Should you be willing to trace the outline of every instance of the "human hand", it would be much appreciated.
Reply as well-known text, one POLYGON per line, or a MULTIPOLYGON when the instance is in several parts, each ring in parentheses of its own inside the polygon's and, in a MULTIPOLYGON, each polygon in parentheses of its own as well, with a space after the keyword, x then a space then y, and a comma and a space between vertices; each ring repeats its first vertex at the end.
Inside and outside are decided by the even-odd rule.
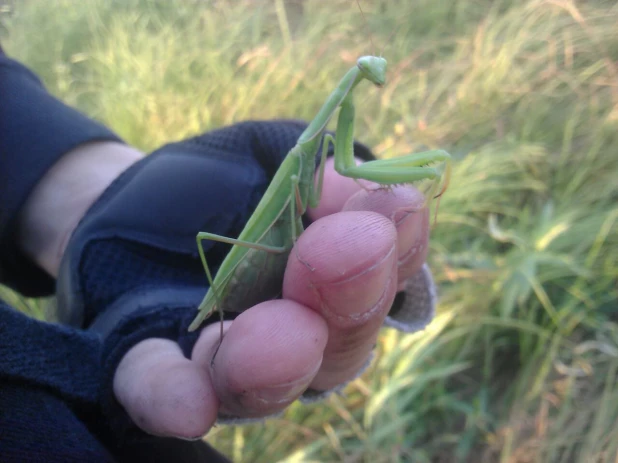
POLYGON ((420 270, 425 258, 428 233, 428 218, 421 193, 409 188, 397 188, 392 191, 363 192, 358 185, 330 170, 324 190, 329 204, 311 213, 315 221, 300 237, 291 254, 286 271, 282 299, 256 305, 225 325, 225 336, 212 365, 213 354, 219 344, 219 327, 216 322, 203 329, 188 360, 173 340, 147 339, 129 350, 120 363, 114 379, 114 393, 130 415, 142 428, 151 433, 189 438, 204 435, 220 414, 244 418, 264 417, 281 411, 298 398, 309 388, 319 391, 331 389, 355 377, 368 360, 398 287, 420 270))
MULTIPOLYGON (((283 289, 283 299, 259 304, 225 324, 226 334, 212 367, 211 360, 219 339, 219 326, 213 323, 202 330, 197 340, 185 331, 205 290, 205 277, 195 251, 195 232, 208 226, 217 233, 234 235, 246 220, 256 188, 258 172, 279 163, 267 158, 256 166, 253 146, 234 168, 218 154, 206 156, 207 149, 199 143, 171 145, 132 168, 109 187, 82 222, 69 243, 59 275, 59 300, 81 314, 84 325, 105 337, 105 369, 110 377, 110 392, 137 425, 150 434, 192 438, 205 434, 219 415, 253 419, 281 411, 309 388, 315 392, 331 389, 352 379, 367 361, 397 291, 416 274, 424 261, 428 236, 428 215, 419 192, 405 188, 367 193, 356 182, 340 177, 329 168, 320 207, 309 213, 314 222, 299 239, 289 258, 283 289), (187 163, 178 171, 180 157, 187 163)), ((298 128, 264 151, 285 154, 300 132, 298 128)), ((234 135, 236 146, 228 154, 233 157, 246 148, 234 135)), ((210 257, 221 258, 213 246, 210 257)))

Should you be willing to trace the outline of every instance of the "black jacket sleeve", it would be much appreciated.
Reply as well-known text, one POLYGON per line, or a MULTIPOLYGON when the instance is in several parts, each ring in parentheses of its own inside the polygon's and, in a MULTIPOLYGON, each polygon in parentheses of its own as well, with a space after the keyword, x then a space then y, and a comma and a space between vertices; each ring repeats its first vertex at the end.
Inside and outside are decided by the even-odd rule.
POLYGON ((64 154, 81 144, 97 140, 120 140, 113 132, 59 101, 47 92, 38 78, 24 66, 4 55, 0 48, 0 282, 27 296, 36 297, 53 294, 54 280, 21 253, 16 244, 16 216, 35 186, 53 164, 64 154))

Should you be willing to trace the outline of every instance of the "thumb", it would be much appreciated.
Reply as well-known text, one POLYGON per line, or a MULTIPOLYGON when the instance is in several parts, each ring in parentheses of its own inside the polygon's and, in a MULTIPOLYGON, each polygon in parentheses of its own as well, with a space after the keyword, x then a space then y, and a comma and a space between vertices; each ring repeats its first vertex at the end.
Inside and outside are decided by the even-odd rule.
POLYGON ((184 356, 179 346, 171 340, 152 338, 136 344, 123 358, 118 367, 114 376, 113 389, 117 399, 135 423, 144 431, 154 435, 193 439, 203 436, 213 425, 217 417, 219 403, 208 373, 184 356))

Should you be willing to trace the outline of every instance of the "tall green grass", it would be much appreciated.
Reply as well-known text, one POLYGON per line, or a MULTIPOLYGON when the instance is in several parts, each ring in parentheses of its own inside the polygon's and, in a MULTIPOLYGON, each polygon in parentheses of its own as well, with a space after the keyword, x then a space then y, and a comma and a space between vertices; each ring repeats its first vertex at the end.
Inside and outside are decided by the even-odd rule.
POLYGON ((55 95, 112 127, 128 141, 145 150, 219 126, 251 118, 311 118, 343 73, 360 54, 383 53, 389 62, 389 82, 381 91, 365 86, 357 92, 357 134, 382 158, 430 148, 445 148, 457 158, 451 187, 442 199, 429 259, 441 290, 437 319, 423 332, 405 336, 386 329, 380 339, 377 356, 369 371, 344 391, 321 404, 292 406, 286 413, 263 424, 216 428, 206 438, 237 461, 390 461, 610 462, 618 458, 618 118, 618 9, 613 1, 474 0, 454 2, 384 0, 362 3, 366 21, 352 0, 238 1, 161 0, 25 0, 2 16, 4 49, 35 69, 55 95))

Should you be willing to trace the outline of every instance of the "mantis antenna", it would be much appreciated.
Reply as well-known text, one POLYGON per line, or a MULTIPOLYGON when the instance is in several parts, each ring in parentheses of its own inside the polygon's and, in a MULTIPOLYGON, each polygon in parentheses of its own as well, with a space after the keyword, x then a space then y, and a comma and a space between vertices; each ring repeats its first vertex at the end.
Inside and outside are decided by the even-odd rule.
POLYGON ((380 52, 380 55, 378 56, 382 56, 386 48, 387 44, 389 44, 396 32, 398 32, 402 25, 402 23, 400 23, 391 33, 385 43, 380 52))
POLYGON ((367 28, 371 45, 372 47, 372 53, 376 52, 375 51, 375 44, 374 44, 372 36, 370 27, 363 10, 362 9, 359 0, 355 0, 358 6, 362 16, 367 28))

